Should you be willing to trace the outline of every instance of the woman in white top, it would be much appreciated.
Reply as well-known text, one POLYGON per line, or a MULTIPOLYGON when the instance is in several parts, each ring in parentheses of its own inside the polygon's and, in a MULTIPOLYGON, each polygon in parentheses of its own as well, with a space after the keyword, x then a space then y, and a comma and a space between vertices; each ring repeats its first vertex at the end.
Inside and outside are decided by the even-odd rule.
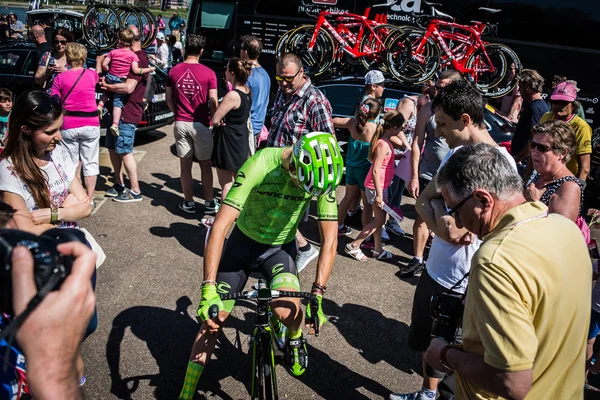
POLYGON ((90 215, 91 209, 90 201, 79 180, 75 178, 77 166, 73 163, 68 152, 61 147, 57 147, 57 142, 62 140, 60 129, 63 123, 62 106, 42 91, 34 90, 22 94, 15 102, 9 126, 9 134, 5 149, 0 156, 0 193, 2 200, 12 206, 16 211, 14 219, 18 229, 38 234, 53 227, 78 227, 76 222, 90 215))

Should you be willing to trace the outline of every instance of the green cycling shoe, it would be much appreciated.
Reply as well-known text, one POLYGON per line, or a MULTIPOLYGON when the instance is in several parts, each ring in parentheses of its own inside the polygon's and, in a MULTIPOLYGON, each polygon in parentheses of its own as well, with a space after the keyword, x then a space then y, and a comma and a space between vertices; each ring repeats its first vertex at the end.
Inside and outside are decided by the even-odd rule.
POLYGON ((285 356, 288 368, 291 374, 297 377, 303 375, 308 365, 308 354, 306 346, 306 341, 302 335, 298 339, 292 339, 288 338, 285 350, 285 356))

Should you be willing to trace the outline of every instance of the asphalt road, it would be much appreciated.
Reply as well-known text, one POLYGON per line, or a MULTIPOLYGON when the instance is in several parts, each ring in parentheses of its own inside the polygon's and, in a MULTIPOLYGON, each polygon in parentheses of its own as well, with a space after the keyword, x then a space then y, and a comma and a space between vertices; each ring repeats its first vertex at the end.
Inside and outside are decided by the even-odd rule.
MULTIPOLYGON (((80 224, 93 234, 105 251, 107 259, 98 271, 97 296, 99 328, 83 345, 86 379, 85 392, 88 399, 175 399, 181 389, 190 348, 199 326, 195 318, 203 273, 202 254, 206 230, 198 223, 203 214, 189 215, 178 209, 178 204, 182 199, 178 159, 171 155, 172 127, 137 136, 135 149, 144 201, 125 205, 102 198, 102 193, 113 183, 106 183, 111 171, 106 155, 102 156, 97 201, 99 205, 91 216, 80 224)), ((303 399, 316 398, 339 399, 381 398, 398 391, 419 388, 420 384, 420 358, 405 346, 416 279, 403 280, 398 277, 399 263, 409 260, 402 249, 412 248, 411 238, 393 238, 387 248, 397 256, 386 262, 370 260, 362 263, 349 258, 342 252, 347 239, 340 238, 338 251, 323 307, 329 319, 318 338, 309 338, 310 367, 300 379, 293 378, 282 366, 278 367, 279 390, 281 399, 303 399)), ((249 303, 241 302, 234 310, 213 359, 204 372, 198 386, 198 398, 249 399, 250 372, 249 336, 252 326, 253 310, 249 303)), ((316 269, 314 260, 300 275, 303 290, 310 290, 316 269)), ((318 243, 317 223, 312 214, 310 220, 301 227, 308 239, 318 243)), ((198 196, 202 194, 201 184, 195 180, 194 192, 198 196)), ((415 213, 411 205, 404 208, 409 217, 415 213)), ((413 220, 406 218, 405 226, 408 231, 413 220)), ((195 167, 194 176, 199 178, 199 168, 195 167)))

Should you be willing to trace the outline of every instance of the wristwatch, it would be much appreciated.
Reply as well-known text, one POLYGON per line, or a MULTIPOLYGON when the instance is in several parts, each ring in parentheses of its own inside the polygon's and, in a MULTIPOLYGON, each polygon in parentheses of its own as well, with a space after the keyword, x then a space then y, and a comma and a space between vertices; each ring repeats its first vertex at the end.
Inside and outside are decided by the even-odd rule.
POLYGON ((454 370, 448 363, 446 358, 447 356, 448 351, 456 348, 451 345, 447 345, 441 350, 440 357, 440 361, 441 365, 450 370, 454 371, 454 370))

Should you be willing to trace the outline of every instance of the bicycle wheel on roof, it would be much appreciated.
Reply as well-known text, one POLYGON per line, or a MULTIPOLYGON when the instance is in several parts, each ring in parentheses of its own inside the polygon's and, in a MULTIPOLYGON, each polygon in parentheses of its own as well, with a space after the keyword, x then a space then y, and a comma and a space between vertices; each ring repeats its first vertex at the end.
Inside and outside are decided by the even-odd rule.
POLYGON ((386 62, 390 73, 399 81, 410 84, 420 84, 425 82, 432 78, 439 69, 440 65, 440 54, 439 49, 435 43, 430 38, 422 43, 423 33, 418 31, 405 31, 407 32, 391 36, 386 44, 387 49, 386 62))
POLYGON ((359 52, 369 53, 359 58, 364 68, 368 70, 373 69, 378 69, 384 72, 389 71, 385 62, 385 57, 387 50, 385 43, 390 36, 402 32, 398 27, 391 25, 384 24, 373 27, 373 32, 369 31, 366 32, 361 41, 359 48, 359 52))
POLYGON ((296 54, 301 59, 304 69, 307 74, 316 76, 322 74, 329 69, 334 60, 335 52, 336 47, 332 37, 329 33, 322 29, 318 31, 315 41, 314 46, 309 47, 314 33, 314 26, 306 25, 298 28, 293 32, 289 36, 285 46, 286 52, 291 52, 296 54))
POLYGON ((467 61, 466 66, 470 71, 465 74, 466 80, 478 90, 484 97, 493 98, 504 96, 512 91, 515 87, 517 83, 517 76, 522 72, 522 65, 518 57, 514 51, 505 45, 496 43, 490 43, 485 45, 483 49, 478 49, 471 55, 467 61), (512 64, 515 64, 515 74, 509 73, 512 64))
POLYGON ((118 15, 114 8, 106 4, 95 3, 87 8, 82 19, 83 38, 92 46, 100 50, 104 50, 113 47, 116 43, 117 39, 117 34, 122 25, 118 15))

